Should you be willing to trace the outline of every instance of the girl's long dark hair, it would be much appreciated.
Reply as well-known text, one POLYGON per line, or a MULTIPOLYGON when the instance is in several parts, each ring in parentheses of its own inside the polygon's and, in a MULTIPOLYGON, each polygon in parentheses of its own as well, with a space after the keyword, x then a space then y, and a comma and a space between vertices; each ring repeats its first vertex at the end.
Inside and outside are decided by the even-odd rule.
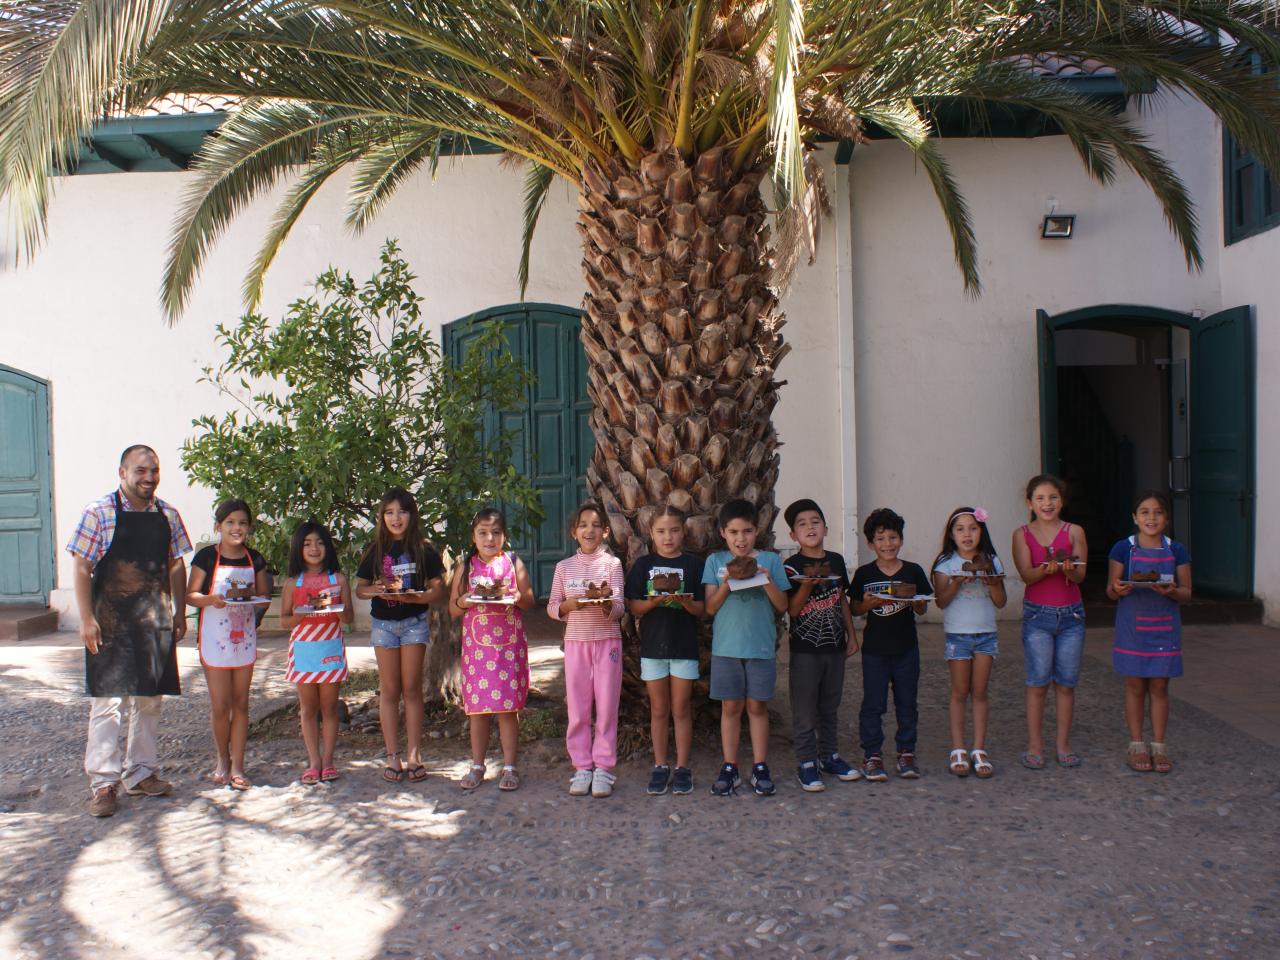
POLYGON ((306 565, 303 556, 303 544, 308 536, 315 534, 320 537, 325 549, 324 564, 327 572, 333 574, 340 572, 337 550, 330 532, 325 526, 313 520, 309 520, 299 525, 292 536, 288 558, 287 570, 289 577, 295 578, 306 572, 306 565))
MULTIPOLYGON (((1036 489, 1042 485, 1049 485, 1055 488, 1059 494, 1062 502, 1062 510, 1066 508, 1068 500, 1068 494, 1065 481, 1054 475, 1046 473, 1034 476, 1028 482, 1025 489, 1025 500, 1030 502, 1036 489)), ((1034 521, 1036 517, 1035 510, 1030 510, 1030 520, 1034 521)))
POLYGON ((240 511, 246 514, 251 529, 255 524, 254 514, 245 500, 238 498, 232 498, 221 503, 214 512, 215 524, 219 525, 227 519, 232 513, 240 511))
POLYGON ((463 572, 464 582, 469 584, 471 560, 479 555, 474 539, 474 531, 480 523, 488 521, 497 521, 505 540, 510 538, 505 515, 500 509, 493 507, 487 507, 479 509, 472 519, 470 528, 472 535, 471 543, 464 556, 463 565, 463 572))
POLYGON ((404 536, 406 550, 417 570, 420 579, 425 583, 425 542, 421 532, 420 517, 416 501, 410 492, 402 488, 391 488, 382 497, 376 516, 374 537, 366 551, 363 559, 371 559, 375 580, 381 576, 383 559, 396 541, 387 529, 382 515, 393 502, 410 515, 404 536))
POLYGON ((586 500, 579 504, 572 512, 569 517, 568 530, 570 537, 576 541, 574 535, 577 526, 583 514, 593 511, 598 517, 604 529, 603 547, 610 552, 615 552, 608 514, 603 504, 596 500, 586 500))
POLYGON ((958 517, 967 514, 972 515, 981 530, 981 534, 977 552, 985 555, 994 560, 997 556, 997 552, 985 521, 978 520, 975 513, 975 508, 967 506, 961 506, 952 511, 947 520, 943 532, 940 550, 933 563, 931 570, 936 568, 938 564, 954 555, 957 549, 952 530, 954 524, 958 517))

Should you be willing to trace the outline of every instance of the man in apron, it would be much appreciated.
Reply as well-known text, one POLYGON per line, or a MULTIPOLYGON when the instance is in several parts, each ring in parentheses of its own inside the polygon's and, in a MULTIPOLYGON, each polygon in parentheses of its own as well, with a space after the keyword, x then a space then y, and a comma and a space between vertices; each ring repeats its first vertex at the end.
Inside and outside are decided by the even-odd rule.
POLYGON ((156 742, 162 695, 180 694, 176 646, 185 634, 185 556, 192 548, 178 511, 153 495, 159 480, 158 458, 150 447, 139 445, 126 448, 119 466, 120 488, 87 507, 66 549, 74 555, 75 590, 86 654, 86 685, 91 704, 85 766, 91 781, 90 814, 99 818, 113 815, 121 782, 129 795, 154 797, 168 794, 173 786, 156 775, 156 742))

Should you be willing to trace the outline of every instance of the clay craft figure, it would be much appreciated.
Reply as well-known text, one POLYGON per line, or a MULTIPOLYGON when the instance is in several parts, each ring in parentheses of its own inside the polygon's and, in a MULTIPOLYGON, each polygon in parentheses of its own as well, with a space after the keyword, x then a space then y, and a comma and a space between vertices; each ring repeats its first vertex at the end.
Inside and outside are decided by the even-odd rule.
POLYGON ((404 592, 407 586, 404 577, 394 574, 386 574, 380 581, 383 587, 384 593, 397 593, 404 592))
POLYGON ((758 565, 755 557, 750 556, 736 558, 728 563, 726 567, 729 578, 739 580, 749 579, 757 573, 758 565))
POLYGON ((832 576, 832 570, 829 562, 825 560, 808 564, 803 571, 803 577, 810 579, 823 579, 832 576))
POLYGON ((505 594, 504 584, 483 579, 478 579, 472 583, 471 592, 472 596, 489 600, 501 600, 505 594))
POLYGON ((1069 561, 1073 563, 1079 562, 1079 558, 1072 554, 1067 550, 1059 548, 1052 548, 1048 552, 1045 564, 1052 562, 1060 563, 1064 563, 1069 561))
POLYGON ((977 554, 972 561, 963 562, 962 569, 963 572, 977 575, 990 576, 995 574, 995 567, 991 558, 984 554, 977 554))
POLYGON ((594 600, 612 598, 612 589, 607 580, 603 580, 598 583, 591 581, 587 581, 585 585, 585 599, 594 600))
POLYGON ((916 588, 915 584, 906 582, 894 582, 889 585, 887 592, 892 596, 901 599, 909 599, 916 596, 916 588))
POLYGON ((313 607, 318 610, 324 610, 328 609, 334 605, 335 601, 333 594, 328 591, 323 591, 316 594, 313 599, 313 607))
POLYGON ((1145 571, 1132 573, 1129 578, 1129 582, 1151 583, 1158 582, 1161 578, 1159 573, 1155 571, 1145 571))
POLYGON ((669 594, 678 592, 682 584, 682 579, 680 573, 669 572, 655 575, 651 578, 651 586, 653 594, 669 594))
POLYGON ((253 598, 253 585, 246 583, 240 583, 236 581, 229 581, 227 590, 224 598, 229 601, 246 601, 253 598))

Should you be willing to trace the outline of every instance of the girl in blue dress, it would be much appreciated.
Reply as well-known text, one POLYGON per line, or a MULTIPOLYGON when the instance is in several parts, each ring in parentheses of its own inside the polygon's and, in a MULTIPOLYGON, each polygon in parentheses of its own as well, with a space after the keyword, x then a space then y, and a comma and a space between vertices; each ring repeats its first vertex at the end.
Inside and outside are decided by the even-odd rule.
POLYGON ((1130 738, 1127 754, 1128 766, 1135 771, 1167 773, 1173 768, 1164 743, 1169 712, 1168 680, 1182 675, 1180 604, 1190 600, 1192 593, 1190 557, 1185 547, 1165 535, 1171 513, 1169 497, 1161 491, 1146 491, 1138 497, 1133 519, 1138 532, 1114 544, 1109 556, 1108 596, 1118 602, 1112 663, 1117 673, 1125 677, 1125 716, 1130 738), (1149 746, 1142 738, 1148 696, 1153 739, 1149 746))

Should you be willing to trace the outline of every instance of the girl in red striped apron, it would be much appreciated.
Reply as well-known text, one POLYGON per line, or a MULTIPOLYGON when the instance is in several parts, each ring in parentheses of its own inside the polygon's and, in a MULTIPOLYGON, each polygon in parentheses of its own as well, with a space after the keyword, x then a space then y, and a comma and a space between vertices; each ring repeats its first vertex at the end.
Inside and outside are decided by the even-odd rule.
POLYGON ((292 536, 287 578, 282 591, 280 626, 291 629, 285 680, 297 684, 302 734, 309 761, 300 781, 307 785, 340 778, 334 762, 339 720, 338 699, 340 683, 348 675, 342 625, 352 623, 354 614, 348 581, 338 568, 336 549, 328 529, 313 521, 302 524, 292 536))
POLYGON ((247 543, 252 530, 252 512, 244 500, 232 499, 221 504, 214 514, 219 541, 196 552, 188 580, 187 603, 200 609, 196 642, 209 693, 212 730, 218 759, 210 778, 215 784, 229 784, 234 790, 247 790, 252 785, 245 775, 244 764, 248 725, 248 701, 256 655, 256 599, 268 596, 269 582, 265 559, 247 543))
POLYGON ((1134 771, 1168 773, 1173 767, 1164 744, 1169 711, 1168 680, 1182 675, 1180 604, 1191 599, 1190 556, 1183 545, 1165 536, 1172 508, 1165 493, 1153 490, 1139 495, 1133 517, 1138 533, 1117 542, 1109 555, 1108 595, 1118 602, 1112 665, 1125 679, 1125 716, 1130 738, 1126 761, 1134 771), (1148 697, 1153 739, 1149 746, 1142 737, 1148 697))

